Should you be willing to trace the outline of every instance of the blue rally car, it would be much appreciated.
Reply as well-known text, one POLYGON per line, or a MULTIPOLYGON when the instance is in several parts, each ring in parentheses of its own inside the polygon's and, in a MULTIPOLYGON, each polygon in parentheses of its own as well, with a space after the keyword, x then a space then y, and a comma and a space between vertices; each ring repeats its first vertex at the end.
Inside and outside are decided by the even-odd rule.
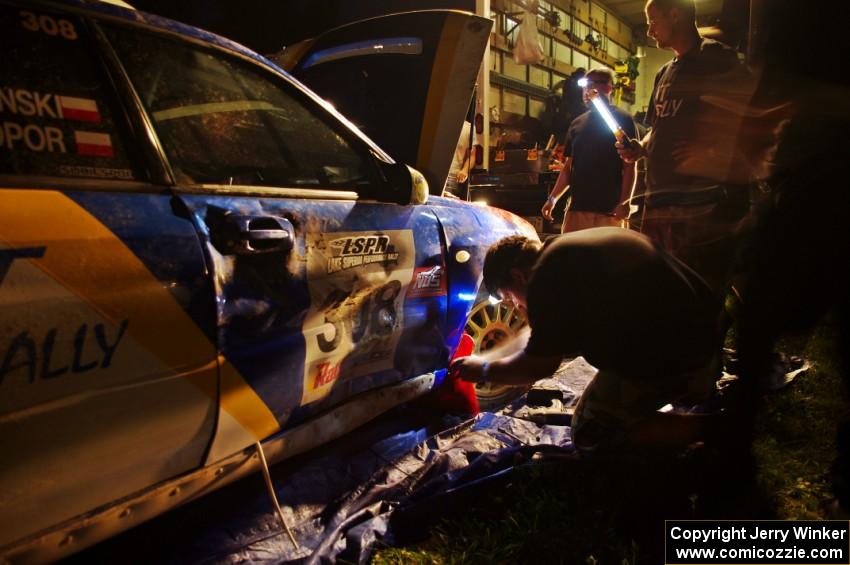
MULTIPOLYGON (((489 310, 480 288, 482 257, 491 243, 513 233, 535 236, 531 226, 509 213, 428 194, 428 183, 442 183, 439 163, 448 165, 482 52, 461 85, 467 89, 457 111, 433 109, 459 72, 433 72, 422 111, 434 119, 422 123, 417 165, 426 175, 397 162, 323 100, 266 59, 226 39, 169 20, 112 5, 0 0, 0 307, 0 558, 43 562, 73 552, 260 468, 259 446, 270 460, 283 459, 339 436, 388 409, 438 387, 472 312, 485 320, 471 323, 473 333, 489 323, 508 330, 518 322, 510 310, 489 310), (450 154, 434 152, 440 138, 450 154)), ((469 14, 444 12, 441 23, 461 50, 465 32, 485 41, 490 27, 469 14)), ((398 55, 414 58, 435 49, 427 45, 398 55)))

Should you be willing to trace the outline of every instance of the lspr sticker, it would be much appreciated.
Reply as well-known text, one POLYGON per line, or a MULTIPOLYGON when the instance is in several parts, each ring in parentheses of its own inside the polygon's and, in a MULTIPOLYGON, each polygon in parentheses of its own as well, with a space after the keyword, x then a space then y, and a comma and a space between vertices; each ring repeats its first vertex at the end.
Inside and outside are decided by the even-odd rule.
POLYGON ((311 304, 303 325, 306 348, 302 405, 326 397, 335 385, 346 380, 392 368, 396 346, 403 327, 403 304, 405 292, 413 277, 415 254, 413 234, 410 230, 395 230, 384 232, 352 232, 307 234, 307 274, 311 304))

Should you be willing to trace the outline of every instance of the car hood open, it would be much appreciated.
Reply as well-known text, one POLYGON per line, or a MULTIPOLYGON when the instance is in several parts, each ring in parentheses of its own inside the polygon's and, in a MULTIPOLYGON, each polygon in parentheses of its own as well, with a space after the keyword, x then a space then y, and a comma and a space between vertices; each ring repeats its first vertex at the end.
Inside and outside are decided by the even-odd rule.
POLYGON ((387 15, 359 21, 333 29, 315 38, 296 44, 270 56, 275 62, 332 104, 396 160, 414 166, 425 175, 432 193, 439 193, 444 185, 473 92, 492 24, 491 20, 460 11, 448 10, 426 10, 387 15))

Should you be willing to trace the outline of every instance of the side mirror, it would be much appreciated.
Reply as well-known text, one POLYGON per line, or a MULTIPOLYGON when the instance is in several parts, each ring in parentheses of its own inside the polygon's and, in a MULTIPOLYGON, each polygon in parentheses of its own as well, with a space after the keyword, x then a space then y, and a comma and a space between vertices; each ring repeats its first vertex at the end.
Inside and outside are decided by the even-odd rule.
POLYGON ((411 179, 410 203, 415 205, 418 204, 424 204, 427 202, 429 194, 429 186, 423 174, 417 170, 409 166, 407 166, 411 179))
POLYGON ((412 167, 399 163, 387 163, 379 160, 379 165, 385 184, 378 194, 369 195, 380 201, 397 203, 403 205, 413 204, 415 205, 427 203, 429 192, 429 187, 424 175, 412 167))

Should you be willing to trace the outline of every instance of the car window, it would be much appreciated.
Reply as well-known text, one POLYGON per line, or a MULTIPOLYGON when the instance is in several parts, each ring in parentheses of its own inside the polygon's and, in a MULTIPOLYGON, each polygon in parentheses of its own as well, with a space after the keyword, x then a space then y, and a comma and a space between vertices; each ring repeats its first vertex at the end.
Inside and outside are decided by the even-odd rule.
POLYGON ((343 136, 308 107, 312 102, 278 78, 238 58, 167 37, 115 26, 106 30, 149 114, 179 183, 222 184, 351 189, 366 178, 370 168, 368 152, 358 152, 343 136))
POLYGON ((136 177, 125 150, 126 144, 115 122, 116 105, 104 83, 105 74, 93 49, 93 44, 80 20, 72 15, 0 2, 0 152, 0 173, 47 176, 132 179, 136 177))

